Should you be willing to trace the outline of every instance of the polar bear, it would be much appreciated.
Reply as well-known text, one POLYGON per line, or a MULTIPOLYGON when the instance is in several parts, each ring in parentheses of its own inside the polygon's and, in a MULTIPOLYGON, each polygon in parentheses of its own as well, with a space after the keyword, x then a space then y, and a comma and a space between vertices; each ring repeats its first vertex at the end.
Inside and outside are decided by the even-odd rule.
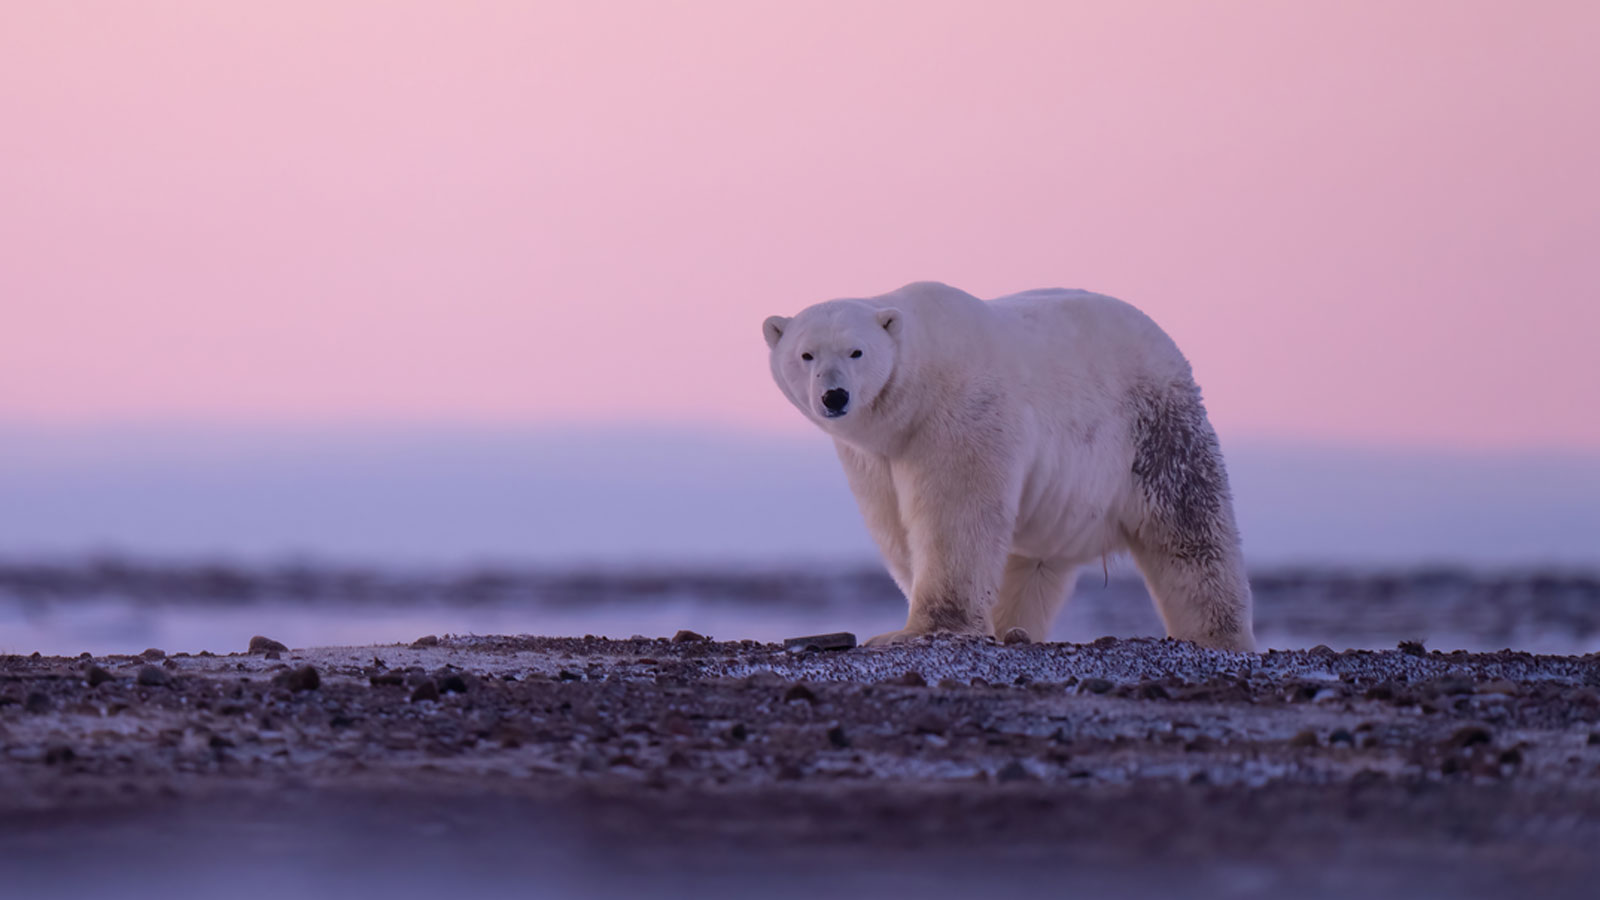
POLYGON ((944 284, 921 281, 873 298, 833 300, 763 322, 772 374, 785 397, 833 439, 853 494, 894 579, 910 601, 905 629, 874 637, 867 644, 893 643, 932 632, 1005 636, 1015 628, 1040 641, 1072 589, 1078 567, 1122 550, 1132 553, 1170 636, 1213 648, 1253 651, 1252 601, 1222 456, 1188 363, 1172 340, 1139 309, 1111 297, 1078 290, 1034 290, 986 301, 944 284))

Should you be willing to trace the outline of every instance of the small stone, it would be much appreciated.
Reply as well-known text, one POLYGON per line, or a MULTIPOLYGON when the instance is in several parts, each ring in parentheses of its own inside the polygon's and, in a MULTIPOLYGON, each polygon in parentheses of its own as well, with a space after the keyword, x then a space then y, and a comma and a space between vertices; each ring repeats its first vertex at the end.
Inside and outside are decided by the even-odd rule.
POLYGON ((1014 760, 1001 767, 996 773, 996 780, 1001 783, 1005 783, 1031 780, 1031 775, 1020 761, 1014 760))
POLYGON ((707 642, 709 638, 691 630, 683 629, 675 633, 671 640, 672 643, 707 642))
POLYGON ((148 648, 140 654, 140 657, 147 660, 157 660, 165 658, 167 654, 162 650, 158 648, 148 648))
POLYGON ((98 666, 91 666, 87 674, 87 681, 90 687, 97 687, 102 684, 115 680, 114 676, 106 670, 98 666))
POLYGON ((921 673, 914 670, 910 670, 898 676, 887 680, 883 683, 889 685, 911 687, 927 687, 927 682, 925 678, 921 673))
POLYGON ((1477 725, 1468 725, 1457 730, 1445 742, 1446 747, 1464 748, 1482 744, 1491 744, 1494 736, 1487 728, 1477 725))
POLYGON ((439 637, 431 634, 420 637, 413 641, 410 646, 414 649, 437 646, 441 643, 439 637))
POLYGON ((1403 641, 1398 644, 1398 650, 1407 655, 1420 657, 1425 655, 1425 650, 1423 642, 1419 641, 1403 641))
POLYGON ((1003 637, 1003 643, 1008 645, 1021 644, 1030 644, 1033 642, 1031 637, 1025 629, 1018 627, 1013 627, 1007 631, 1003 637))
POLYGON ((136 677, 136 681, 139 685, 148 686, 165 686, 171 683, 171 676, 163 669, 155 666, 147 665, 140 668, 136 677))
POLYGON ((1486 682, 1476 687, 1476 692, 1482 694, 1492 694, 1513 696, 1521 693, 1521 686, 1515 682, 1501 679, 1486 682))
POLYGON ((840 632, 834 633, 789 638, 784 641, 784 649, 791 652, 848 650, 853 648, 858 644, 854 633, 840 632))
POLYGON ((1110 691, 1114 687, 1113 683, 1108 680, 1101 678, 1088 678, 1081 682, 1079 686, 1079 690, 1096 694, 1104 694, 1110 691))
POLYGON ((1316 732, 1310 729, 1306 729, 1299 732, 1289 739, 1288 745, 1292 747, 1313 747, 1320 746, 1320 740, 1316 732))
POLYGON ((851 743, 849 738, 841 725, 836 723, 827 731, 827 737, 834 748, 843 749, 850 747, 851 743))
POLYGON ((372 686, 404 686, 404 676, 401 671, 391 670, 391 671, 370 675, 369 680, 372 686))
POLYGON ((467 682, 460 674, 449 674, 438 681, 438 686, 440 691, 446 693, 467 693, 469 686, 467 682))
POLYGON ((1340 728, 1330 733, 1328 740, 1330 746, 1341 744, 1348 746, 1353 746, 1355 742, 1353 734, 1346 729, 1340 728))
POLYGON ((287 646, 275 640, 259 635, 250 638, 248 649, 248 654, 266 653, 272 651, 282 653, 288 650, 287 646))
POLYGON ((54 705, 50 697, 42 692, 34 691, 27 695, 23 706, 27 712, 37 714, 48 712, 54 705))
POLYGON ((46 765, 58 765, 72 762, 76 757, 76 753, 70 746, 59 745, 50 748, 45 752, 44 761, 46 765))
POLYGON ((413 703, 423 701, 436 701, 440 699, 440 692, 437 684, 431 680, 427 680, 419 684, 413 692, 409 700, 413 703))
POLYGON ((286 688, 293 692, 315 690, 320 687, 320 675, 314 666, 307 665, 280 673, 271 680, 274 685, 286 688))
POLYGON ((744 723, 734 723, 728 730, 726 734, 728 738, 734 741, 743 741, 747 739, 748 735, 748 730, 744 723))
POLYGON ((795 684, 786 691, 783 698, 785 702, 795 702, 816 703, 816 697, 813 691, 803 684, 795 684))
POLYGON ((1590 746, 1595 746, 1600 745, 1600 732, 1593 732, 1589 734, 1586 743, 1590 746))
POLYGON ((1135 695, 1139 698, 1148 700, 1161 699, 1170 699, 1170 694, 1163 685, 1157 682, 1152 681, 1141 684, 1136 688, 1135 695))
POLYGON ((578 681, 583 680, 583 676, 578 673, 563 669, 559 671, 557 678, 561 682, 578 681))

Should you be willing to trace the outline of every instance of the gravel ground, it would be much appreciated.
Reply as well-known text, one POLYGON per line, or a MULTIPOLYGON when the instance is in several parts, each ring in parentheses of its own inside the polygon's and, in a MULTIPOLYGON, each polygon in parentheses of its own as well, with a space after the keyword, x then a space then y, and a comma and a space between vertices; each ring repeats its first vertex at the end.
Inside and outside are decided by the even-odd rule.
POLYGON ((892 648, 818 652, 680 634, 673 639, 425 638, 408 645, 287 650, 261 640, 252 654, 0 659, 0 881, 41 890, 116 890, 121 896, 345 895, 359 885, 395 896, 434 896, 464 887, 472 896, 566 896, 865 895, 915 886, 926 897, 1071 888, 1121 895, 1313 896, 1587 896, 1600 862, 1600 658, 1430 652, 1414 644, 1387 651, 1224 653, 1148 638, 1036 645, 941 637, 892 648))

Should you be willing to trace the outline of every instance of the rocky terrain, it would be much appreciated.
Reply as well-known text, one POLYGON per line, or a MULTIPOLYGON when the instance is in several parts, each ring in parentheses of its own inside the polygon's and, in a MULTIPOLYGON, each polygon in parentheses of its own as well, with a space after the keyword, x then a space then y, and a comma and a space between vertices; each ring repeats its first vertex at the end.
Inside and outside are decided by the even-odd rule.
POLYGON ((1166 640, 1101 640, 1088 644, 1012 644, 940 637, 894 648, 821 651, 679 634, 672 638, 424 637, 409 645, 291 650, 264 637, 236 654, 0 658, 0 855, 9 880, 49 887, 97 872, 75 864, 86 851, 147 864, 179 847, 221 843, 202 856, 248 866, 261 839, 308 860, 334 846, 341 866, 400 846, 523 848, 474 873, 480 895, 536 858, 590 895, 628 891, 622 872, 699 894, 708 879, 802 864, 780 883, 796 891, 923 877, 933 893, 1007 870, 1013 880, 1162 892, 1178 882, 1199 893, 1320 892, 1341 885, 1378 894, 1444 886, 1455 896, 1492 896, 1513 883, 1560 895, 1600 871, 1600 656, 1438 653, 1411 643, 1391 651, 1220 653, 1166 640), (366 852, 350 841, 395 831, 366 852))

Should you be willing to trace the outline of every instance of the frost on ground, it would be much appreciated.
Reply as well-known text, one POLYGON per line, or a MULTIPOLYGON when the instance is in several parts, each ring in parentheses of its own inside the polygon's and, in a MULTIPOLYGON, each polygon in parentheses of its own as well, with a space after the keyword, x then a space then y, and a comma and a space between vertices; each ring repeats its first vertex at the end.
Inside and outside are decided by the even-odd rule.
POLYGON ((685 633, 674 639, 447 637, 404 645, 280 650, 262 641, 254 654, 0 659, 0 851, 18 850, 45 833, 76 839, 112 813, 142 824, 117 840, 148 841, 148 823, 186 809, 199 821, 292 822, 290 845, 335 805, 353 815, 382 806, 382 822, 444 816, 482 841, 530 842, 549 821, 642 865, 698 854, 719 861, 736 847, 748 866, 770 855, 917 851, 947 861, 999 853, 1056 880, 1066 869, 1123 884, 1124 866, 1254 865, 1284 890, 1306 873, 1349 872, 1352 858, 1379 875, 1357 887, 1379 891, 1420 871, 1460 877, 1459 896, 1536 878, 1554 895, 1596 874, 1591 850, 1600 844, 1600 656, 1438 653, 1413 645, 1390 651, 1223 653, 1166 640, 1103 640, 1088 644, 1013 644, 941 637, 883 649, 790 653, 773 644, 718 643, 685 633))

